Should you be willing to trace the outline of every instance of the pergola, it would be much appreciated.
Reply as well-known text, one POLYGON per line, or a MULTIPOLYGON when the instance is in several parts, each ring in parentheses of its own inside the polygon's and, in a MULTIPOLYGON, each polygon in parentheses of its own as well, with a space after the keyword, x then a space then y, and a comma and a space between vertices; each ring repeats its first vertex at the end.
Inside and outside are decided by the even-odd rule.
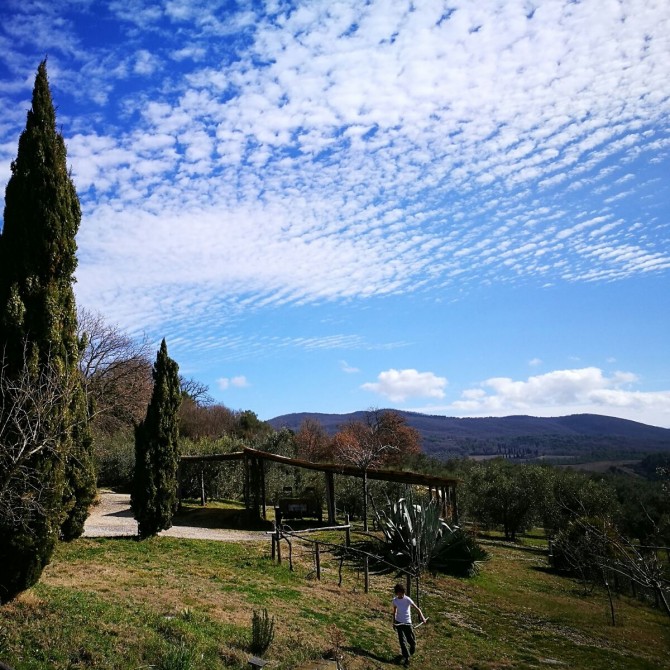
MULTIPOLYGON (((315 463, 300 459, 291 458, 246 447, 241 451, 224 454, 196 455, 187 455, 180 457, 183 463, 198 463, 233 461, 243 460, 245 477, 245 505, 248 511, 266 518, 266 509, 265 462, 270 461, 285 465, 324 473, 328 522, 332 524, 336 523, 336 515, 334 475, 342 475, 363 478, 364 471, 352 465, 315 463)), ((438 500, 441 505, 443 518, 458 525, 457 479, 397 470, 369 468, 367 472, 368 479, 386 481, 427 487, 431 498, 438 500)))

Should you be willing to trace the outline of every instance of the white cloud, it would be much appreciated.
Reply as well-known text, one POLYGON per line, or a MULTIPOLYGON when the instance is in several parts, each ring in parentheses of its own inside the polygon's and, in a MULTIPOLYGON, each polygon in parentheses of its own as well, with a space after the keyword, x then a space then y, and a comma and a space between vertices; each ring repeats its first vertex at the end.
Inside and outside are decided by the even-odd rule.
POLYGON ((224 391, 233 388, 246 388, 250 386, 250 384, 247 380, 245 376, 242 375, 229 378, 224 377, 217 380, 217 384, 220 390, 224 391))
POLYGON ((406 369, 402 370, 391 369, 379 373, 378 382, 362 384, 361 388, 384 396, 395 402, 402 402, 411 397, 423 397, 444 398, 444 389, 448 382, 446 378, 437 376, 432 372, 419 372, 414 369, 406 369))
POLYGON ((346 360, 341 360, 339 363, 342 371, 348 374, 354 374, 360 372, 359 368, 357 368, 348 364, 346 360))
POLYGON ((145 49, 140 49, 135 55, 135 63, 133 69, 134 73, 139 75, 146 76, 152 75, 156 70, 160 68, 160 61, 152 53, 145 49))
POLYGON ((642 392, 632 388, 639 380, 633 372, 615 372, 608 375, 596 366, 576 369, 559 370, 521 380, 514 380, 507 377, 491 378, 484 381, 477 387, 463 391, 461 398, 444 410, 467 416, 503 416, 513 414, 523 414, 553 416, 558 414, 587 413, 609 414, 660 425, 668 425, 670 421, 670 391, 642 392))

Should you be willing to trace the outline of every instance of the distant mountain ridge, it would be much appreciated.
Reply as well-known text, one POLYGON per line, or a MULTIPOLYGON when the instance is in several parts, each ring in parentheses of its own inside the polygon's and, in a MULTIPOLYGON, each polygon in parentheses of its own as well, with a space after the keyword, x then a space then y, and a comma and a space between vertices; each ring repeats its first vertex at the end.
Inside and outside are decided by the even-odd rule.
MULTIPOLYGON (((408 424, 420 432, 424 453, 437 456, 506 453, 513 449, 541 455, 563 453, 574 455, 586 450, 608 452, 643 452, 670 450, 670 430, 620 418, 591 414, 580 414, 548 418, 519 415, 506 417, 462 418, 423 414, 391 409, 405 418, 408 424)), ((329 434, 334 434, 339 427, 349 422, 365 419, 365 410, 346 414, 333 414, 304 412, 278 416, 268 422, 276 429, 286 427, 297 432, 304 419, 312 419, 320 422, 329 434)))

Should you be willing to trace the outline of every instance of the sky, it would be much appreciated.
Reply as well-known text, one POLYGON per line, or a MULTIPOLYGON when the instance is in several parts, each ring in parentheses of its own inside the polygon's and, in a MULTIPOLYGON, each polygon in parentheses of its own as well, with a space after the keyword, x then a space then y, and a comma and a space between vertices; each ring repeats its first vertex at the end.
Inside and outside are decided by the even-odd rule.
POLYGON ((670 428, 670 298, 670 4, 665 0, 306 0, 302 2, 192 0, 2 0, 0 11, 0 189, 3 194, 28 109, 36 70, 45 55, 55 105, 83 215, 78 237, 77 302, 125 332, 158 343, 163 336, 183 375, 207 384, 214 399, 233 409, 252 409, 262 420, 293 412, 343 413, 377 407, 453 416, 562 415, 591 412, 670 428))

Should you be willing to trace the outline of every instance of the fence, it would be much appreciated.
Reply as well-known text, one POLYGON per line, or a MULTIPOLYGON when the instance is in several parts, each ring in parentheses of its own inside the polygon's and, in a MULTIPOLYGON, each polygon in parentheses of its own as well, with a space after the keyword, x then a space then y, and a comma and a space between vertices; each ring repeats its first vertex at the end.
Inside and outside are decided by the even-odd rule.
MULTIPOLYGON (((343 569, 346 562, 355 563, 357 567, 362 566, 364 581, 364 592, 369 593, 371 569, 369 564, 378 565, 383 564, 390 570, 405 574, 407 583, 406 592, 410 593, 412 574, 388 562, 380 556, 352 546, 351 541, 352 527, 347 516, 345 524, 340 525, 299 530, 292 530, 288 526, 275 524, 273 530, 268 532, 271 538, 272 545, 271 552, 272 560, 282 564, 282 539, 286 542, 288 549, 289 570, 293 571, 293 541, 297 540, 312 547, 314 556, 314 573, 317 580, 321 581, 322 573, 322 552, 333 554, 339 560, 338 577, 338 586, 342 586, 343 576, 343 569), (338 544, 322 540, 313 540, 305 536, 324 532, 341 532, 345 535, 343 544, 338 544)), ((370 538, 374 536, 358 530, 357 534, 370 538)))

